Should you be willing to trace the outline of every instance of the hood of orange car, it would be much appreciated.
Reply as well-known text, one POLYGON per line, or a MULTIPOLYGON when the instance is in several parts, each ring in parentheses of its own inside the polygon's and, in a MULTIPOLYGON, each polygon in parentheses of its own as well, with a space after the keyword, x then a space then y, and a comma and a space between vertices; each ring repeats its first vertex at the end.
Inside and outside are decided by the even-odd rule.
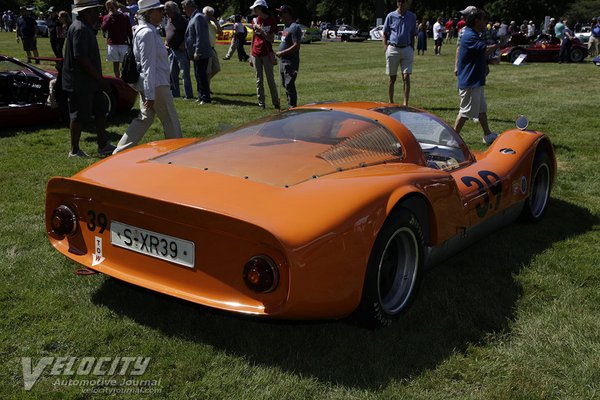
POLYGON ((373 121, 335 111, 313 110, 301 110, 270 117, 254 122, 243 127, 179 149, 153 159, 153 162, 193 168, 251 180, 276 186, 287 187, 315 178, 365 166, 400 160, 402 156, 401 146, 397 139, 385 129, 373 121))

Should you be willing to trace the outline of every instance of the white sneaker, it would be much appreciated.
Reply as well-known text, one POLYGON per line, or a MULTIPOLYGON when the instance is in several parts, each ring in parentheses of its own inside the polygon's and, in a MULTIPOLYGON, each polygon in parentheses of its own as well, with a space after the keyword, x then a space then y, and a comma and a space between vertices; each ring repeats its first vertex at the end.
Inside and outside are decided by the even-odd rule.
POLYGON ((483 139, 483 143, 485 143, 487 145, 491 145, 498 136, 496 133, 491 132, 491 133, 484 136, 483 139))
POLYGON ((98 152, 101 156, 105 156, 112 155, 113 152, 116 148, 116 146, 109 142, 101 149, 99 147, 98 152))
POLYGON ((82 150, 80 149, 75 153, 69 152, 68 157, 71 158, 82 158, 89 157, 89 155, 82 150))

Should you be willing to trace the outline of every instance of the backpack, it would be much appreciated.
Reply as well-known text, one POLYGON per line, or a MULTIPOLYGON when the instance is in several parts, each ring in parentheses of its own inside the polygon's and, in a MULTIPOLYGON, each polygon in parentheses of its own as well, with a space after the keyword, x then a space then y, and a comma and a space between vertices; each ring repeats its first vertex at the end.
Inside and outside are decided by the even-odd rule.
POLYGON ((600 24, 596 24, 593 28, 591 34, 592 36, 597 38, 600 37, 600 24))
POLYGON ((141 29, 140 27, 135 33, 129 45, 120 68, 121 79, 125 82, 130 84, 134 84, 138 82, 140 74, 140 68, 137 64, 134 53, 133 48, 133 43, 136 35, 141 29))

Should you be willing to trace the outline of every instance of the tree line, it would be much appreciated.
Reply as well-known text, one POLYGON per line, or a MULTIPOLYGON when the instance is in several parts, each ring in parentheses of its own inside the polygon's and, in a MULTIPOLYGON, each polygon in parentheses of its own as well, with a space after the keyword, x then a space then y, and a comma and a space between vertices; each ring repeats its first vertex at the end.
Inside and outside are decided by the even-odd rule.
MULTIPOLYGON (((469 5, 485 8, 494 20, 518 21, 533 20, 538 23, 548 16, 557 18, 565 17, 574 22, 578 21, 584 23, 600 16, 600 0, 576 0, 568 2, 563 0, 499 0, 487 1, 443 0, 413 0, 410 9, 417 14, 418 19, 435 20, 439 15, 445 18, 457 17, 459 11, 469 5)), ((284 4, 292 6, 301 22, 307 24, 318 21, 334 22, 338 20, 360 27, 373 27, 377 17, 383 17, 396 8, 396 0, 266 0, 272 9, 284 4)), ((216 9, 217 14, 226 18, 234 14, 249 15, 249 8, 254 0, 196 0, 200 7, 209 5, 216 9)), ((72 0, 2 0, 1 12, 8 9, 17 10, 21 6, 35 6, 38 11, 43 12, 52 6, 61 10, 70 10, 72 0)), ((174 0, 179 4, 181 0, 174 0)))

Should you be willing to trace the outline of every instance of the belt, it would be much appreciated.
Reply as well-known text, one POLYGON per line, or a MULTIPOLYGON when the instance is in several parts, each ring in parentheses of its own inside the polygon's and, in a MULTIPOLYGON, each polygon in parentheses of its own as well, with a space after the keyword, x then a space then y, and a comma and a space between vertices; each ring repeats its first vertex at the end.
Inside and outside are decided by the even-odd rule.
POLYGON ((392 43, 389 43, 389 45, 390 45, 397 48, 405 48, 409 46, 407 45, 400 45, 392 43))

